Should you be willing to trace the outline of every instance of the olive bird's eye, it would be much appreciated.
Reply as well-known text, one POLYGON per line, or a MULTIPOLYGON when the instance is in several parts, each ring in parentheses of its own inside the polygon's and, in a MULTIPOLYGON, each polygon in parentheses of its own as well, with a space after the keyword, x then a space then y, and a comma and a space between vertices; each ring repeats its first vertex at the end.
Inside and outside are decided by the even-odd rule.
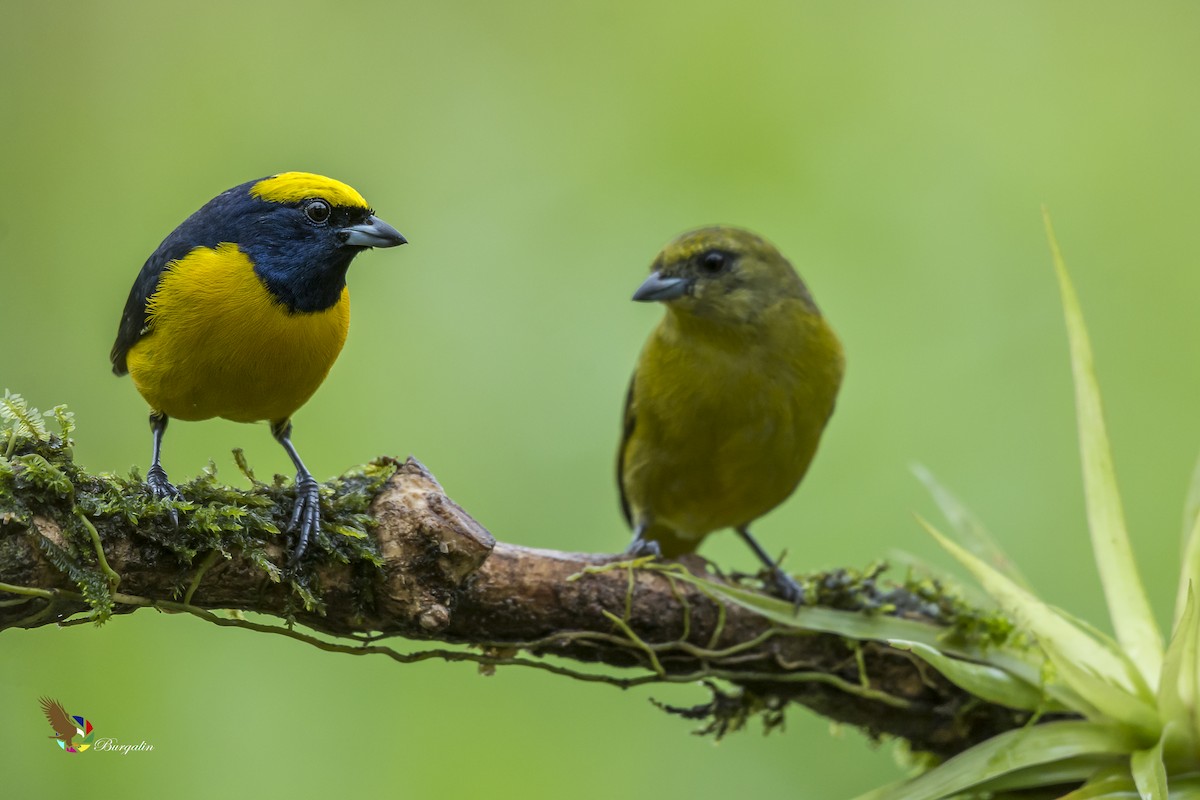
POLYGON ((314 223, 319 224, 323 224, 328 221, 331 215, 331 207, 326 201, 317 199, 311 201, 305 206, 304 211, 308 219, 314 223))
POLYGON ((710 251, 703 254, 700 259, 700 265, 703 270, 710 274, 720 273, 729 263, 729 258, 726 253, 719 251, 710 251))

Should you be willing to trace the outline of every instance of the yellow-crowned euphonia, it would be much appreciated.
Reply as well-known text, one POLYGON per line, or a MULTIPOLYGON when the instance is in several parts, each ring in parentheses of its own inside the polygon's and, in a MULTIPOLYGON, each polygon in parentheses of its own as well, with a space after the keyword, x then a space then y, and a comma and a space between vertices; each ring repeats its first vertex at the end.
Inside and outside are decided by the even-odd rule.
POLYGON ((292 445, 290 416, 308 400, 327 374, 343 345, 349 325, 349 297, 345 276, 352 259, 365 249, 405 244, 404 236, 377 217, 358 191, 337 180, 310 173, 286 172, 241 184, 215 197, 177 227, 147 259, 130 291, 110 358, 116 375, 129 374, 149 405, 154 455, 146 478, 150 492, 161 498, 181 498, 160 464, 161 443, 168 419, 199 420, 218 417, 240 422, 270 421, 271 431, 295 464, 297 497, 288 530, 299 532, 292 562, 298 561, 320 521, 318 485, 292 445))
POLYGON ((734 528, 768 567, 782 596, 799 604, 804 592, 750 536, 749 525, 788 498, 805 474, 833 408, 844 370, 843 348, 795 270, 774 246, 747 230, 721 226, 692 230, 668 244, 652 263, 650 275, 632 297, 639 302, 663 301, 667 311, 642 350, 627 396, 617 473, 624 515, 634 532, 628 554, 674 556, 694 551, 704 537, 717 529, 734 528))

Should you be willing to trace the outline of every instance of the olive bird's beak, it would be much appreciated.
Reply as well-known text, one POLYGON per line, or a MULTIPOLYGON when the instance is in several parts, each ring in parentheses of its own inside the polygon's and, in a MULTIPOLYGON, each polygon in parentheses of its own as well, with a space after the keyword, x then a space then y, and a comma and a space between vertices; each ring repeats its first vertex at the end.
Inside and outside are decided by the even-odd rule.
POLYGON ((692 279, 681 277, 663 276, 660 271, 655 271, 645 280, 632 296, 632 300, 640 302, 651 302, 672 300, 683 296, 689 292, 693 283, 692 279))
POLYGON ((407 243, 407 239, 392 226, 372 214, 365 223, 346 227, 342 229, 344 243, 348 245, 371 248, 375 247, 382 248, 397 246, 407 243))

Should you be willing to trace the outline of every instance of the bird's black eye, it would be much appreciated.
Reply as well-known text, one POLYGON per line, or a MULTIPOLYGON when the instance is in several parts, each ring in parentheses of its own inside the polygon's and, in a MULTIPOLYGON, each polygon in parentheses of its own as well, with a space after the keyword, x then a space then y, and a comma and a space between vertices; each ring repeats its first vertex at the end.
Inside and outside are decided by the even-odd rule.
POLYGON ((720 272, 726 268, 731 260, 728 254, 721 251, 712 250, 705 253, 700 257, 699 263, 702 270, 709 274, 715 274, 720 272))
POLYGON ((331 207, 325 200, 315 199, 308 202, 304 207, 304 211, 308 219, 314 223, 319 224, 323 224, 328 221, 331 215, 331 207))

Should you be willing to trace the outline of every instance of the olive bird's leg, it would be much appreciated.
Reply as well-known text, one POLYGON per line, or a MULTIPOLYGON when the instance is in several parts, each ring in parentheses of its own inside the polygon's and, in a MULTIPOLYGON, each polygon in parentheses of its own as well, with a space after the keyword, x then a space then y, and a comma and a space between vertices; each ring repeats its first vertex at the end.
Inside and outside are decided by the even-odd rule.
POLYGON ((307 547, 310 536, 320 529, 319 485, 300 458, 290 439, 292 427, 290 419, 271 422, 271 433, 285 449, 297 470, 296 479, 296 488, 297 498, 287 530, 289 532, 298 530, 298 541, 291 557, 291 563, 293 567, 298 564, 307 547))
MULTIPOLYGON (((165 471, 162 467, 160 460, 162 440, 169 420, 167 415, 160 412, 152 411, 149 418, 153 440, 152 463, 146 475, 146 482, 152 496, 162 499, 173 499, 180 500, 184 499, 180 491, 169 482, 165 471)), ((168 513, 174 525, 178 527, 178 511, 172 507, 168 513)))
POLYGON ((661 559, 661 549, 657 541, 644 539, 649 523, 649 518, 641 518, 634 528, 632 540, 622 555, 634 558, 649 556, 661 559))
POLYGON ((805 603, 805 590, 773 560, 751 535, 747 526, 743 526, 736 529, 738 533, 749 546, 764 565, 771 571, 778 594, 798 607, 805 603))

